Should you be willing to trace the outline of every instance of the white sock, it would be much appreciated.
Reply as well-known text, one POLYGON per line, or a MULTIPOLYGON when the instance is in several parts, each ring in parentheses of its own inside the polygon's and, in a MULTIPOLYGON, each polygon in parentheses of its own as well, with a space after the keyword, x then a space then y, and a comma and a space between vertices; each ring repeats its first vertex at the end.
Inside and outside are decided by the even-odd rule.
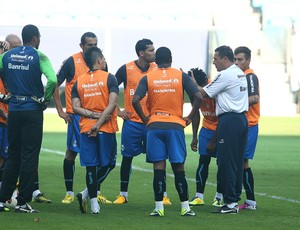
POLYGON ((164 208, 163 201, 155 201, 155 210, 164 210, 164 208))
POLYGON ((87 187, 82 191, 83 197, 87 198, 88 197, 89 197, 88 191, 87 187))
POLYGON ((37 190, 35 190, 32 195, 34 197, 35 197, 39 194, 41 193, 39 189, 37 190))
POLYGON ((198 193, 197 191, 196 195, 197 197, 203 200, 204 198, 204 194, 202 193, 198 193))
POLYGON ((122 192, 121 190, 120 195, 121 195, 127 198, 128 198, 128 192, 122 192))
POLYGON ((228 206, 228 207, 232 209, 233 208, 239 203, 234 202, 226 205, 228 206))
POLYGON ((221 200, 223 200, 223 196, 222 193, 220 193, 216 192, 215 198, 217 198, 221 200))
POLYGON ((190 211, 189 201, 183 201, 185 202, 181 202, 181 209, 187 209, 185 210, 190 211))
POLYGON ((66 195, 70 194, 68 195, 74 196, 74 192, 72 191, 68 191, 67 190, 66 195))
POLYGON ((164 192, 163 196, 166 197, 167 197, 167 192, 164 192))
POLYGON ((249 205, 254 206, 256 206, 256 201, 251 200, 247 199, 246 200, 246 201, 249 205))

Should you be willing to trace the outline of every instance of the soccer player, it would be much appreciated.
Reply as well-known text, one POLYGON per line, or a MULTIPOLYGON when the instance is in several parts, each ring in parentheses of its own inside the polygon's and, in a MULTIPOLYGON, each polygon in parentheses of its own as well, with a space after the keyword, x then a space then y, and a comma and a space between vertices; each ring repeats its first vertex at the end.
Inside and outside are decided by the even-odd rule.
MULTIPOLYGON (((64 61, 62 66, 57 75, 57 81, 58 81, 53 97, 54 102, 56 106, 57 111, 60 117, 65 120, 68 125, 67 134, 67 147, 63 164, 63 170, 66 190, 66 194, 61 203, 67 204, 74 202, 73 181, 75 169, 75 160, 77 155, 80 151, 80 137, 79 122, 80 116, 73 113, 71 95, 71 90, 78 77, 88 72, 89 69, 84 59, 84 55, 88 48, 97 47, 98 40, 95 34, 91 32, 85 32, 81 37, 80 48, 81 46, 82 51, 74 54, 64 61), (60 99, 59 92, 59 86, 66 80, 65 94, 66 104, 66 112, 64 112, 60 99)), ((98 199, 103 203, 112 203, 101 195, 98 190, 98 199)), ((108 169, 101 169, 101 173, 106 176, 108 169)))
MULTIPOLYGON (((7 160, 8 148, 8 142, 7 123, 8 107, 7 103, 0 102, 0 187, 1 189, 2 176, 5 163, 6 158, 7 160)), ((11 48, 13 48, 8 41, 0 41, 0 54, 10 49, 11 48)), ((4 86, 1 77, 0 80, 0 92, 3 94, 8 94, 8 93, 4 86)))
MULTIPOLYGON (((5 211, 4 202, 11 197, 15 188, 18 179, 19 177, 19 193, 17 197, 17 205, 14 212, 27 213, 34 213, 39 211, 32 208, 28 203, 32 198, 33 186, 38 167, 39 152, 41 147, 43 132, 43 110, 47 108, 56 84, 56 77, 52 66, 48 58, 42 53, 38 49, 40 42, 40 33, 38 28, 33 25, 26 25, 22 30, 22 39, 24 45, 12 49, 0 56, 0 71, 3 71, 3 79, 11 96, 9 101, 8 132, 9 147, 8 148, 8 156, 4 170, 2 180, 3 178, 0 194, 0 211, 5 211), (42 74, 46 75, 47 81, 45 92, 42 80, 42 74)), ((7 95, 1 99, 7 101, 7 95)))
MULTIPOLYGON (((123 204, 128 202, 128 189, 133 157, 137 156, 142 153, 145 153, 146 143, 147 128, 140 118, 135 112, 131 102, 135 91, 140 80, 145 75, 158 67, 154 62, 155 56, 155 49, 152 41, 148 39, 142 39, 137 42, 135 48, 138 59, 121 66, 116 73, 117 80, 119 85, 123 83, 124 85, 124 98, 125 108, 122 112, 119 108, 118 116, 122 118, 124 122, 123 123, 121 138, 121 148, 122 160, 120 172, 120 193, 116 200, 112 203, 117 204, 123 204)), ((146 104, 147 96, 141 101, 144 111, 148 116, 148 112, 146 104)), ((166 190, 164 193, 164 205, 170 205, 171 201, 167 196, 166 190)))
MULTIPOLYGON (((7 124, 8 106, 6 103, 0 102, 0 189, 1 187, 2 177, 5 161, 7 159, 8 153, 8 141, 7 124)), ((2 80, 0 78, 0 92, 3 94, 7 94, 7 93, 3 84, 2 80)))
POLYGON ((246 192, 246 200, 243 204, 238 207, 241 209, 256 210, 257 206, 255 198, 254 189, 254 177, 251 169, 249 164, 249 160, 253 159, 256 147, 258 136, 258 123, 260 115, 259 89, 259 82, 258 78, 252 69, 250 69, 251 55, 251 50, 247 47, 242 46, 237 48, 236 48, 234 52, 235 56, 235 64, 241 68, 244 72, 247 78, 248 90, 249 109, 246 114, 248 121, 248 140, 246 150, 244 154, 244 164, 243 185, 246 192))
MULTIPOLYGON (((36 177, 34 184, 34 190, 32 196, 32 200, 40 203, 44 203, 49 204, 53 202, 43 194, 39 189, 39 183, 38 174, 37 172, 36 177)), ((10 34, 6 36, 5 40, 9 43, 10 47, 10 49, 21 46, 22 45, 22 41, 21 40, 17 35, 13 34, 10 34)))
MULTIPOLYGON (((199 153, 200 155, 199 160, 198 167, 196 171, 196 193, 193 199, 189 202, 190 206, 204 205, 204 192, 206 181, 208 177, 209 169, 209 165, 211 161, 211 157, 216 158, 216 131, 218 119, 215 113, 215 101, 208 97, 207 97, 202 100, 202 103, 200 109, 203 116, 202 126, 199 135, 199 153)), ((204 87, 210 82, 207 77, 206 73, 202 69, 194 68, 188 72, 194 82, 197 86, 204 87)), ((198 149, 198 138, 197 138, 200 121, 200 114, 198 110, 192 122, 193 138, 191 144, 191 148, 195 153, 198 149)), ((213 206, 220 207, 223 205, 221 203, 223 198, 219 184, 217 184, 217 190, 215 198, 213 202, 213 206)))
MULTIPOLYGON (((3 122, 1 126, 2 131, 1 136, 1 144, 0 151, 3 153, 0 153, 0 177, 0 181, 2 181, 2 169, 4 166, 4 160, 6 156, 7 158, 8 141, 6 127, 6 120, 5 116, 7 116, 7 105, 3 103, 0 102, 0 106, 2 107, 2 111, 6 113, 2 113, 1 117, 3 118, 3 122), (1 157, 2 154, 3 157, 1 157)), ((39 185, 38 174, 37 174, 35 179, 33 195, 32 196, 34 201, 41 203, 52 203, 52 201, 45 196, 39 189, 39 185)), ((21 40, 17 35, 13 34, 10 34, 6 36, 5 41, 8 42, 10 49, 21 46, 22 45, 22 41, 21 40)), ((4 87, 2 82, 2 80, 0 84, 1 86, 1 92, 5 92, 6 91, 3 87, 4 87)))
POLYGON ((77 114, 81 116, 80 123, 81 143, 80 162, 82 166, 86 166, 86 182, 88 194, 80 193, 78 197, 81 212, 85 214, 88 195, 90 197, 91 207, 91 211, 95 214, 100 213, 100 207, 97 198, 97 183, 103 179, 98 176, 99 168, 114 168, 116 163, 117 148, 116 133, 118 131, 117 118, 117 112, 116 108, 117 104, 119 90, 116 78, 111 74, 104 71, 106 64, 105 59, 100 49, 95 46, 87 50, 84 57, 87 65, 90 69, 89 72, 79 77, 72 89, 72 99, 73 111, 77 114))
POLYGON ((143 122, 148 127, 146 153, 147 157, 147 161, 153 163, 154 173, 153 185, 155 200, 155 209, 149 216, 164 216, 163 193, 165 191, 166 183, 165 179, 166 171, 166 158, 170 161, 175 178, 175 184, 181 203, 181 216, 195 216, 195 214, 190 208, 188 198, 188 184, 185 176, 184 165, 186 157, 186 148, 184 131, 184 127, 189 124, 201 104, 202 97, 199 91, 188 75, 179 70, 171 67, 172 59, 171 51, 166 47, 160 47, 156 52, 156 57, 155 61, 159 68, 150 72, 142 78, 135 93, 132 103, 135 110, 143 122), (186 118, 183 118, 184 89, 193 100, 193 105, 192 110, 186 118), (150 115, 146 115, 140 102, 144 97, 148 93, 147 103, 150 115))
POLYGON ((248 129, 248 122, 245 113, 248 109, 247 81, 243 71, 234 64, 234 55, 232 49, 228 46, 221 46, 217 48, 216 47, 213 59, 213 63, 219 73, 212 82, 204 87, 198 87, 203 97, 215 98, 216 102, 216 115, 218 116, 217 137, 218 170, 217 175, 217 180, 220 186, 225 204, 213 213, 226 214, 231 213, 235 214, 239 212, 238 202, 242 191, 243 163, 243 155, 246 145, 248 129))

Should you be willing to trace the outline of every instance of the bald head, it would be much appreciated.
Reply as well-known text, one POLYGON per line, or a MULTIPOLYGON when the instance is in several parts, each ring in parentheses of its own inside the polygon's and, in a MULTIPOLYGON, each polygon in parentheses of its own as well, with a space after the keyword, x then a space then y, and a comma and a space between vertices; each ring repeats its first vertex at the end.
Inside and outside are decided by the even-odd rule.
POLYGON ((22 45, 22 41, 21 40, 17 35, 13 34, 10 34, 6 36, 5 40, 10 44, 10 48, 12 48, 17 47, 22 45))

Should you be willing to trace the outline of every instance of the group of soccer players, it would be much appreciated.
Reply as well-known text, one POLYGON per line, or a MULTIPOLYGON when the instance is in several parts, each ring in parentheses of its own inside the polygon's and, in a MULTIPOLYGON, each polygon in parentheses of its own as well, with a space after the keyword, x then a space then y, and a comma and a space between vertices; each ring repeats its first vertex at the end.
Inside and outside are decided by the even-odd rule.
MULTIPOLYGON (((121 147, 122 161, 120 171, 120 193, 114 201, 108 200, 100 191, 101 184, 116 165, 116 143, 113 143, 102 151, 110 151, 105 161, 92 171, 88 171, 89 165, 81 162, 85 161, 80 154, 81 164, 87 167, 87 176, 95 174, 96 183, 90 188, 87 181, 87 187, 75 196, 73 189, 73 181, 75 169, 75 160, 78 153, 87 152, 84 141, 89 140, 89 135, 87 131, 82 131, 85 124, 81 121, 81 117, 87 117, 95 124, 101 113, 91 112, 83 101, 80 93, 82 89, 78 87, 78 78, 95 68, 108 72, 104 56, 96 49, 98 42, 97 36, 91 32, 87 32, 82 35, 80 42, 81 51, 71 56, 65 60, 57 74, 57 84, 54 91, 53 98, 58 114, 67 124, 67 147, 63 164, 63 169, 66 191, 65 196, 61 202, 65 204, 71 204, 77 195, 81 212, 86 212, 87 199, 91 196, 91 189, 97 191, 96 196, 93 191, 93 202, 124 204, 128 202, 128 190, 133 158, 138 155, 146 152, 146 144, 148 128, 132 105, 132 101, 139 83, 142 78, 158 68, 155 62, 156 51, 151 39, 141 39, 136 44, 135 49, 138 59, 122 65, 114 75, 119 86, 123 83, 124 89, 124 110, 117 106, 115 115, 123 119, 123 124, 121 138, 121 147), (59 87, 65 81, 66 112, 60 100, 59 87), (82 134, 88 135, 85 139, 82 134), (96 55, 96 59, 92 57, 96 55)), ((193 129, 193 137, 191 145, 191 150, 200 152, 199 163, 196 173, 196 195, 188 202, 189 206, 204 205, 204 189, 208 174, 211 157, 217 157, 218 151, 216 147, 218 118, 215 112, 215 100, 208 97, 202 100, 202 104, 192 121, 193 129), (202 127, 198 137, 198 130, 200 122, 200 110, 203 116, 202 127)), ((235 63, 246 75, 248 86, 249 109, 246 113, 249 125, 247 146, 244 156, 244 169, 243 182, 247 199, 239 208, 255 210, 257 206, 254 194, 254 181, 252 171, 249 165, 249 159, 253 159, 258 135, 259 103, 259 85, 257 75, 250 69, 251 51, 248 47, 239 47, 234 50, 235 63)), ((199 87, 203 87, 211 82, 202 70, 197 68, 188 72, 195 85, 199 87)), ((212 205, 220 208, 223 204, 222 187, 217 186, 217 191, 212 205)), ((42 194, 37 187, 32 199, 38 202, 51 203, 51 201, 42 194)), ((162 188, 163 197, 160 205, 172 205, 167 195, 166 184, 162 188)), ((7 108, 2 106, 0 115, 3 119, 0 123, 6 124, 7 114, 7 108)), ((149 116, 146 96, 140 102, 142 109, 148 112, 144 115, 149 116)), ((91 209, 92 213, 100 213, 100 207, 93 205, 91 209)), ((156 216, 163 216, 158 207, 151 215, 156 216)), ((188 207, 182 215, 193 215, 188 207)), ((5 125, 1 125, 1 135, 5 135, 5 125)), ((1 154, 7 154, 7 144, 5 148, 1 148, 1 154)), ((117 118, 111 114, 107 119, 109 121, 117 118)), ((161 179, 166 177, 165 171, 162 170, 161 179)), ((118 129, 112 129, 110 133, 114 134, 118 129)), ((101 143, 111 139, 104 138, 101 143)), ((36 174, 36 184, 38 187, 38 179, 36 174)), ((161 52, 168 52, 162 48, 161 52)), ((3 141, 1 146, 5 146, 3 141)), ((8 156, 4 155, 4 159, 8 156)))

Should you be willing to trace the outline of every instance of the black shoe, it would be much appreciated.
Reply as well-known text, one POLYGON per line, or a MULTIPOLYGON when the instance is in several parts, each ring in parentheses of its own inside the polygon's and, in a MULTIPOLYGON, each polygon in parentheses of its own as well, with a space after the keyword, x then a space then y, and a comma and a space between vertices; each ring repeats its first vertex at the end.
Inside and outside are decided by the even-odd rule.
POLYGON ((5 203, 0 202, 0 212, 8 212, 9 210, 10 209, 6 207, 5 203))
POLYGON ((27 203, 23 205, 17 205, 15 208, 15 212, 18 213, 39 213, 39 211, 34 209, 28 204, 27 203))
POLYGON ((223 214, 237 214, 239 212, 239 208, 238 205, 237 205, 232 208, 229 208, 226 204, 224 205, 220 208, 214 211, 212 211, 212 213, 223 214))
POLYGON ((76 195, 76 196, 79 203, 79 209, 81 213, 87 213, 87 199, 83 197, 83 193, 81 192, 76 195))

